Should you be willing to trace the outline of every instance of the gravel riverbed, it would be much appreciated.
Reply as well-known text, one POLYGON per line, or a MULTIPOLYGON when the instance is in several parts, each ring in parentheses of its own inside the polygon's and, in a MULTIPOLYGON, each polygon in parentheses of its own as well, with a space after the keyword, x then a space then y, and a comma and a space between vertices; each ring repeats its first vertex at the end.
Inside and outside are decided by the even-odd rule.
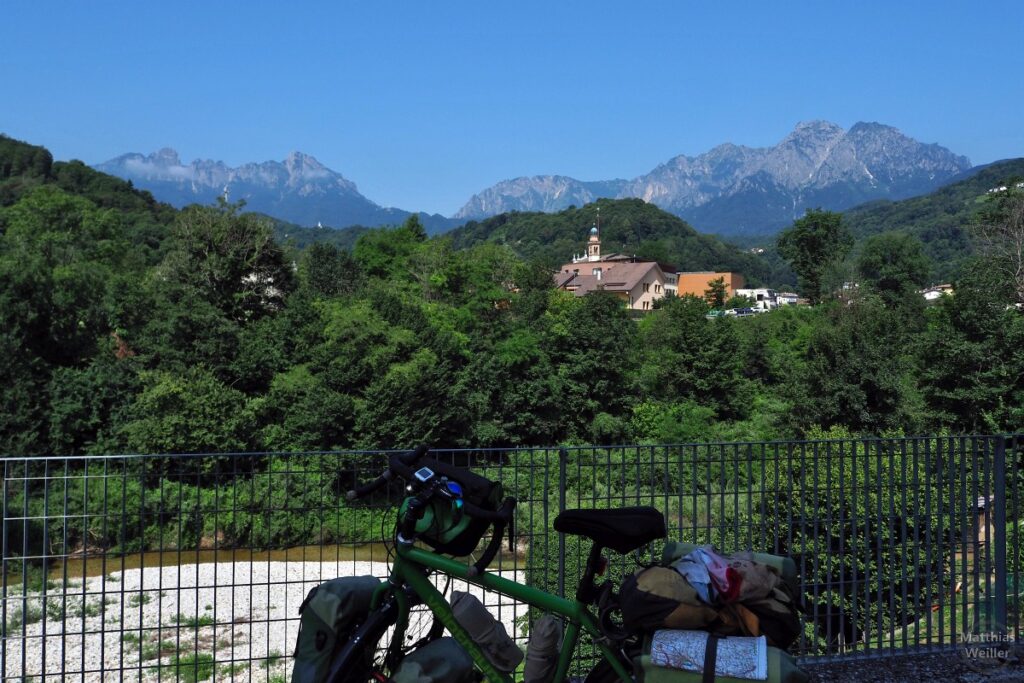
MULTIPOLYGON (((387 575, 386 562, 250 562, 214 563, 135 569, 69 582, 66 587, 23 596, 8 591, 2 672, 6 680, 104 682, 108 681, 225 680, 283 683, 290 677, 291 657, 298 629, 298 608, 311 588, 336 576, 387 575)), ((453 580, 449 590, 467 590, 481 597, 512 635, 515 618, 526 614, 525 608, 507 600, 501 604, 465 583, 453 580)), ((516 572, 500 572, 513 580, 523 579, 516 572)))

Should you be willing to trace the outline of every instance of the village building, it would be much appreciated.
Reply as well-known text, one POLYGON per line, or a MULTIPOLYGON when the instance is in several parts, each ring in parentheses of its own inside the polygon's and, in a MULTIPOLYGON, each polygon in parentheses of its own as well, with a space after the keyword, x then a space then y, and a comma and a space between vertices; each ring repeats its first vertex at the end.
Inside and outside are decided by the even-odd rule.
POLYGON ((691 295, 703 298, 706 292, 710 287, 711 282, 721 278, 725 286, 725 295, 727 300, 736 294, 737 289, 744 288, 745 280, 741 274, 730 272, 716 272, 706 271, 704 272, 682 272, 677 274, 677 296, 691 295))
POLYGON ((666 296, 679 296, 690 294, 701 297, 710 286, 710 282, 721 277, 726 285, 726 295, 731 296, 737 287, 743 287, 744 281, 740 274, 727 272, 676 273, 674 267, 620 253, 602 254, 599 223, 599 219, 590 230, 585 250, 582 254, 574 255, 571 261, 562 265, 554 276, 556 286, 580 297, 598 290, 613 293, 628 309, 642 311, 653 310, 654 301, 666 296))
POLYGON ((581 296, 600 290, 610 292, 622 301, 625 306, 633 310, 652 310, 654 301, 663 297, 670 291, 670 283, 674 286, 674 281, 657 262, 640 260, 635 257, 617 253, 602 255, 599 230, 596 224, 590 231, 585 253, 574 256, 571 262, 562 265, 555 275, 555 282, 557 287, 581 296))

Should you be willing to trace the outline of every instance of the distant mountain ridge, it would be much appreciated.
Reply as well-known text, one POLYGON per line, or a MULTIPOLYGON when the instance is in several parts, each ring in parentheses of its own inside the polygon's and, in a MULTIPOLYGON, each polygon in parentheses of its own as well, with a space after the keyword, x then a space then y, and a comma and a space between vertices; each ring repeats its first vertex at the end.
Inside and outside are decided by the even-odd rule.
POLYGON ((919 143, 892 127, 876 123, 857 123, 848 131, 824 120, 801 123, 775 147, 754 148, 726 143, 695 157, 679 155, 634 180, 585 182, 562 176, 540 176, 504 181, 472 197, 454 217, 479 219, 498 213, 513 211, 555 211, 599 198, 640 198, 684 218, 703 231, 724 234, 769 233, 784 227, 810 207, 840 210, 874 199, 900 199, 931 191, 971 167, 968 159, 938 145, 919 143))
MULTIPOLYGON (((372 226, 402 223, 412 212, 382 207, 361 194, 353 182, 322 164, 312 156, 294 151, 282 162, 249 163, 233 168, 220 161, 196 160, 184 165, 175 149, 165 148, 148 155, 130 153, 94 166, 97 170, 132 181, 135 186, 148 190, 158 198, 179 208, 192 203, 210 203, 226 193, 230 202, 244 199, 248 210, 264 213, 301 226, 325 225, 338 228, 354 225, 372 226)), ((429 232, 443 232, 458 223, 439 215, 419 213, 420 218, 429 232)))
MULTIPOLYGON (((757 148, 725 143, 695 157, 678 155, 635 179, 584 181, 562 175, 523 177, 502 181, 472 196, 452 218, 419 212, 420 220, 432 235, 465 223, 509 212, 556 212, 605 198, 639 198, 687 220, 701 231, 727 235, 764 235, 776 232, 814 206, 839 211, 877 199, 897 200, 931 192, 971 168, 969 160, 939 145, 920 143, 888 125, 859 122, 847 130, 825 120, 800 123, 774 147, 757 148)), ((175 150, 166 148, 149 155, 129 153, 95 166, 99 170, 130 181, 178 208, 191 203, 211 203, 227 191, 230 201, 245 199, 248 208, 300 226, 374 226, 402 223, 411 213, 402 209, 381 207, 360 193, 355 183, 306 154, 296 151, 280 162, 249 163, 233 168, 219 161, 197 160, 184 164, 175 150)))

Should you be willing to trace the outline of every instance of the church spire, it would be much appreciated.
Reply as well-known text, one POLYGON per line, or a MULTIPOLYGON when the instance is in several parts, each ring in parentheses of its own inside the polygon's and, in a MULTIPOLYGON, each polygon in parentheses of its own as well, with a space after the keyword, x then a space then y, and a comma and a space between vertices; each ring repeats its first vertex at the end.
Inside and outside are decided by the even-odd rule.
POLYGON ((597 207, 597 216, 594 224, 591 229, 587 247, 587 259, 590 261, 600 261, 600 207, 597 207))

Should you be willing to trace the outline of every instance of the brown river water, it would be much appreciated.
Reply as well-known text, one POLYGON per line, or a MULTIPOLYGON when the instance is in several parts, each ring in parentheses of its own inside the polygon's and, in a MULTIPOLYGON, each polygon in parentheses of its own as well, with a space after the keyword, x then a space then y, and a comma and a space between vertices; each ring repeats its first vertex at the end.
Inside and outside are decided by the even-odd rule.
MULTIPOLYGON (((47 575, 52 582, 73 581, 106 575, 131 569, 212 563, 251 562, 297 562, 342 563, 359 561, 388 562, 388 548, 383 542, 357 545, 312 545, 273 550, 217 549, 154 551, 122 555, 98 553, 51 559, 47 575)), ((504 552, 492 563, 491 568, 522 568, 523 559, 504 552)), ((22 582, 21 571, 7 573, 7 585, 16 585, 22 582)))

